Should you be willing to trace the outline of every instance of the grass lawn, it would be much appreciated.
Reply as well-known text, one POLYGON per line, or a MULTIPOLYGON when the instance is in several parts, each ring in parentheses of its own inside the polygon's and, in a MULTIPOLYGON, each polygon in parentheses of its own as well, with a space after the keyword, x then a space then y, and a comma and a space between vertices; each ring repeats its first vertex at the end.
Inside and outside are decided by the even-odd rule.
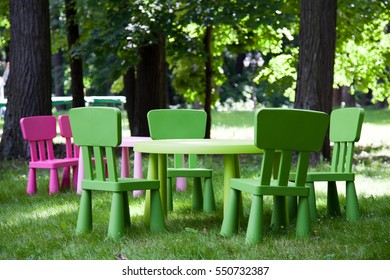
MULTIPOLYGON (((275 260, 390 260, 390 153, 390 110, 380 111, 367 110, 361 138, 355 156, 356 185, 360 203, 361 221, 357 223, 346 222, 344 209, 345 201, 345 189, 343 184, 339 185, 340 200, 342 207, 342 216, 338 218, 330 218, 326 216, 326 189, 320 185, 317 189, 319 218, 312 225, 312 235, 306 240, 296 240, 294 225, 275 231, 267 228, 263 243, 256 245, 245 245, 245 227, 236 236, 229 238, 223 237, 219 234, 222 218, 222 192, 223 176, 222 172, 223 160, 222 156, 201 156, 202 164, 213 167, 214 173, 213 181, 217 204, 217 211, 211 215, 192 211, 190 192, 174 192, 174 211, 170 213, 167 222, 167 231, 159 234, 151 233, 144 224, 142 215, 144 198, 130 198, 130 204, 132 228, 120 241, 107 240, 106 237, 111 199, 110 193, 96 193, 93 198, 94 208, 94 229, 90 234, 75 236, 75 230, 80 196, 69 190, 62 190, 60 194, 48 196, 49 171, 37 171, 38 193, 34 197, 25 194, 28 173, 27 162, 20 160, 0 162, 0 260, 56 259, 77 260, 93 259, 106 260, 121 258, 144 260, 222 260, 229 259, 256 260, 260 259, 275 260)), ((212 138, 252 138, 253 112, 213 112, 212 138)), ((259 171, 260 155, 255 155, 240 156, 242 177, 254 177, 259 171)), ((265 215, 270 221, 272 205, 271 199, 266 198, 265 203, 265 215)), ((249 211, 250 197, 244 197, 244 214, 247 218, 249 211)), ((321 169, 329 167, 325 163, 315 168, 321 169)), ((148 163, 144 161, 145 172, 148 163)), ((190 188, 192 182, 187 181, 190 188)))

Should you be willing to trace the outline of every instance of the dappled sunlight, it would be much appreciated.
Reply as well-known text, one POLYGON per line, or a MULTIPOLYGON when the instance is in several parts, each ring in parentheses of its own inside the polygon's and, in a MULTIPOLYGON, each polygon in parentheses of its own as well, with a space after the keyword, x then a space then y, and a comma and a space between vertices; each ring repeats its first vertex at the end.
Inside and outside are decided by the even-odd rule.
POLYGON ((377 196, 390 195, 390 178, 383 178, 379 177, 375 178, 370 178, 363 175, 357 175, 356 178, 355 183, 356 191, 359 197, 360 195, 365 196, 377 196))
POLYGON ((129 198, 130 210, 130 214, 131 218, 133 217, 140 216, 144 217, 144 208, 145 210, 144 201, 144 196, 142 196, 142 202, 138 203, 132 203, 132 198, 129 198))
POLYGON ((362 146, 390 146, 390 124, 386 125, 382 124, 378 125, 379 124, 374 124, 364 123, 362 128, 361 137, 357 145, 362 146))
POLYGON ((33 223, 34 221, 51 218, 51 217, 73 213, 78 211, 78 204, 67 204, 63 205, 57 205, 54 207, 50 206, 40 209, 32 209, 28 211, 24 212, 20 212, 10 217, 6 220, 1 221, 0 224, 6 223, 9 226, 17 226, 24 223, 33 223))
MULTIPOLYGON (((377 196, 390 195, 390 178, 383 179, 379 178, 369 178, 362 175, 357 175, 355 179, 355 186, 357 195, 365 197, 373 196, 377 196)), ((324 195, 326 198, 327 186, 327 182, 316 182, 315 185, 316 196, 324 195)), ((345 197, 346 191, 345 182, 337 182, 337 188, 338 194, 345 197)))
POLYGON ((222 126, 218 127, 214 127, 211 131, 211 138, 214 139, 253 139, 254 137, 254 130, 253 128, 249 128, 229 127, 225 127, 222 126))

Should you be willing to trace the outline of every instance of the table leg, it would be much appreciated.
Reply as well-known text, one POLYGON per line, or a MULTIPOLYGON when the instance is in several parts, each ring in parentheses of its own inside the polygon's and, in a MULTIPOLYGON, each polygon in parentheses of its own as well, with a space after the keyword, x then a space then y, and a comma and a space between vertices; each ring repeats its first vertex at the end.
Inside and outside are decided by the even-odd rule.
MULTIPOLYGON (((230 189, 230 179, 233 178, 239 178, 240 176, 239 163, 238 155, 237 155, 228 154, 224 155, 224 201, 223 206, 224 210, 224 214, 226 213, 226 209, 229 197, 230 189)), ((242 202, 241 204, 240 202, 241 206, 242 208, 242 202)))
POLYGON ((158 177, 160 181, 160 192, 162 203, 163 213, 164 211, 164 213, 166 217, 168 212, 167 197, 167 155, 165 154, 159 154, 158 157, 158 177))
MULTIPOLYGON (((176 180, 176 190, 179 191, 186 191, 186 178, 184 177, 177 177, 176 180)), ((182 158, 182 167, 185 167, 185 157, 183 153, 182 158)))
MULTIPOLYGON (((148 172, 147 179, 160 179, 160 193, 162 206, 165 217, 166 217, 168 212, 167 207, 167 179, 166 175, 167 161, 167 157, 165 154, 161 155, 154 154, 150 154, 149 157, 148 168, 148 172)), ((147 224, 150 220, 150 190, 147 190, 145 197, 145 204, 144 219, 147 224)))
MULTIPOLYGON (((134 170, 133 177, 136 178, 143 178, 142 165, 142 153, 134 151, 134 164, 133 168, 134 170)), ((132 192, 134 197, 143 195, 144 193, 144 191, 140 190, 136 190, 132 192)))
POLYGON ((128 178, 130 177, 129 166, 129 154, 128 147, 122 147, 121 162, 121 177, 124 178, 128 178))
POLYGON ((79 153, 78 168, 77 185, 77 194, 81 194, 82 192, 82 190, 81 183, 84 178, 84 169, 82 157, 82 149, 80 149, 79 153))

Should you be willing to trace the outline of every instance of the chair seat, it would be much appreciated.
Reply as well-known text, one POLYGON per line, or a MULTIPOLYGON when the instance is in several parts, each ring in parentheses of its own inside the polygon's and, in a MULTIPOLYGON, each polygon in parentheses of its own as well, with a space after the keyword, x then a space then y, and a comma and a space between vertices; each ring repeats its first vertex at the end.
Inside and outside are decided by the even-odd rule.
POLYGON ((212 175, 212 169, 200 168, 168 168, 167 171, 167 177, 211 177, 212 175))
POLYGON ((97 185, 97 181, 91 180, 82 180, 82 189, 106 191, 114 192, 125 191, 142 190, 159 189, 160 185, 160 181, 158 180, 143 179, 131 178, 118 178, 119 182, 105 181, 100 181, 97 185))
POLYGON ((298 187, 291 184, 285 187, 283 186, 277 186, 277 182, 274 180, 271 181, 271 185, 260 185, 260 179, 232 179, 230 184, 231 188, 242 191, 250 193, 254 195, 262 195, 285 196, 309 196, 310 190, 308 187, 298 187))
MULTIPOLYGON (((354 181, 355 177, 355 173, 346 173, 326 172, 309 172, 307 175, 306 182, 320 182, 320 181, 325 182, 329 182, 335 181, 333 182, 340 181, 354 181)), ((290 180, 293 181, 295 180, 295 173, 291 173, 289 177, 290 180)))
POLYGON ((77 166, 78 164, 78 158, 67 158, 63 159, 55 159, 51 160, 35 161, 37 162, 32 161, 29 163, 29 167, 32 168, 59 168, 64 167, 77 166))

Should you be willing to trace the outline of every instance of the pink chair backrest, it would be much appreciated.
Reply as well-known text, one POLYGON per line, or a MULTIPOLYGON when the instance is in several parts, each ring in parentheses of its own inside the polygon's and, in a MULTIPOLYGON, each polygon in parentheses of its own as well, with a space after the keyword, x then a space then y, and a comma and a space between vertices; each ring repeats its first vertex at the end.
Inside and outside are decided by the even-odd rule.
POLYGON ((29 142, 30 146, 31 158, 32 161, 36 161, 50 159, 54 159, 54 153, 52 140, 56 137, 56 118, 53 116, 35 116, 31 117, 22 118, 20 121, 23 136, 25 140, 29 142))
POLYGON ((69 117, 68 115, 62 115, 58 117, 58 120, 60 128, 60 135, 66 139, 66 156, 67 158, 78 157, 79 155, 79 147, 73 144, 72 139, 73 136, 71 127, 69 117))
POLYGON ((62 115, 58 117, 58 120, 60 128, 60 132, 61 136, 67 138, 71 138, 73 137, 71 128, 70 124, 69 117, 68 115, 62 115))

